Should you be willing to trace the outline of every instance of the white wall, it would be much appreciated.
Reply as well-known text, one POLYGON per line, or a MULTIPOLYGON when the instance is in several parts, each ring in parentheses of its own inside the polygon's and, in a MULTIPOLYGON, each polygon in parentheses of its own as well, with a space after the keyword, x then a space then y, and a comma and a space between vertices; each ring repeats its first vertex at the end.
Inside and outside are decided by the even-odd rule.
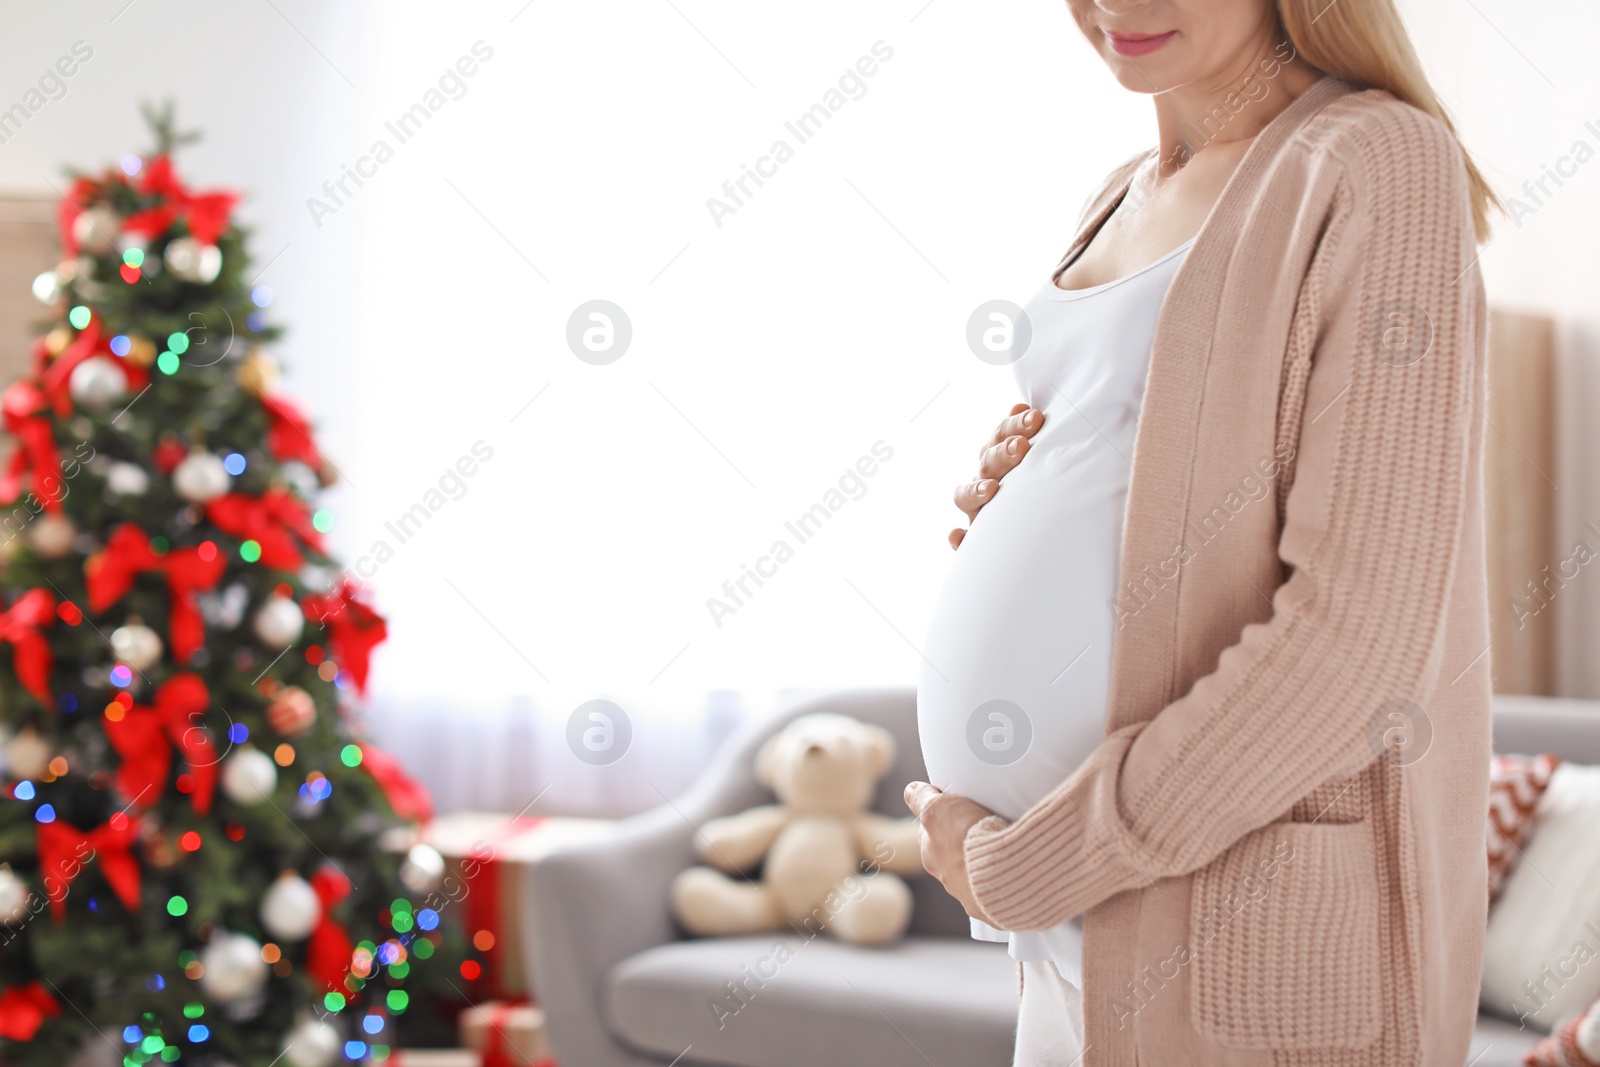
MULTIPOLYGON (((208 140, 181 157, 195 183, 242 186, 262 261, 287 248, 265 277, 292 332, 279 349, 348 480, 338 493, 339 547, 354 562, 382 538, 398 551, 372 578, 395 635, 378 662, 380 691, 490 701, 525 693, 549 708, 608 693, 664 703, 700 689, 912 680, 922 625, 946 563, 950 485, 967 476, 977 440, 1012 400, 1008 371, 978 363, 961 339, 967 314, 991 297, 1025 298, 1060 252, 1085 193, 1104 170, 1151 139, 1148 103, 1120 92, 1077 36, 1065 5, 1034 2, 750 5, 719 0, 349 4, 116 1, 13 11, 0 50, 0 107, 80 38, 96 55, 0 152, 0 187, 40 188, 64 160, 97 165, 143 143, 135 101, 170 94, 208 140), (895 450, 866 489, 719 630, 704 604, 880 438, 895 450), (832 121, 719 229, 704 204, 881 39, 895 52, 832 121), (599 296, 624 306, 636 329, 631 352, 607 368, 578 362, 562 339, 572 309, 599 296), (384 531, 479 439, 496 453, 407 545, 384 531), (480 39, 494 54, 406 145, 383 130, 480 39), (305 202, 384 137, 396 152, 337 213, 314 220, 305 202)), ((1584 136, 1600 148, 1600 75, 1583 48, 1600 37, 1600 10, 1578 2, 1530 7, 1501 0, 1405 5, 1426 61, 1491 175, 1510 190, 1584 136)), ((1600 282, 1600 159, 1519 227, 1507 222, 1483 261, 1494 300, 1561 316, 1573 380, 1567 429, 1585 457, 1600 345, 1591 296, 1600 282)), ((1600 516, 1600 480, 1573 461, 1557 477, 1569 516, 1600 516)), ((1580 643, 1600 631, 1600 586, 1576 585, 1564 603, 1580 643)), ((1574 647, 1564 684, 1600 694, 1600 668, 1574 647)))

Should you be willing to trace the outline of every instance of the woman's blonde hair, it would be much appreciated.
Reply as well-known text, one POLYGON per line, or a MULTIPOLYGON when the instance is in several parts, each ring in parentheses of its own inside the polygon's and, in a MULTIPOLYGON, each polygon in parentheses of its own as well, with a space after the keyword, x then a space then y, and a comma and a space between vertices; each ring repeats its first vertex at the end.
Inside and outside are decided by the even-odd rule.
POLYGON ((1474 225, 1479 243, 1489 240, 1491 209, 1503 212, 1503 205, 1467 151, 1449 115, 1429 84, 1392 0, 1277 0, 1278 17, 1284 32, 1299 57, 1317 69, 1363 88, 1378 88, 1432 116, 1447 128, 1460 146, 1468 177, 1474 225))

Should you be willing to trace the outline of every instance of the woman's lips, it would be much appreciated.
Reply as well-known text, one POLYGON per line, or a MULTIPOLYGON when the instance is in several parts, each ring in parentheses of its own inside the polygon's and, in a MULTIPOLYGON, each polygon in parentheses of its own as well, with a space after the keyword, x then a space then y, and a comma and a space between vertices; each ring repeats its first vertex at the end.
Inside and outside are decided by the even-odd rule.
POLYGON ((1176 31, 1153 35, 1139 34, 1122 34, 1103 31, 1110 42, 1113 49, 1124 56, 1138 56, 1152 53, 1165 45, 1175 35, 1176 31))

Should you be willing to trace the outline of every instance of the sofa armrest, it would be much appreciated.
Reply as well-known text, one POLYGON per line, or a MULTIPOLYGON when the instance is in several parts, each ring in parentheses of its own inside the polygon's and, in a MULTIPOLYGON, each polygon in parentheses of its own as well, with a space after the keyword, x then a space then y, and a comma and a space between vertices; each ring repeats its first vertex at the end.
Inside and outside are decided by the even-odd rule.
POLYGON ((606 975, 615 964, 646 949, 678 939, 669 904, 669 884, 678 873, 696 862, 693 839, 702 823, 770 799, 753 778, 750 753, 771 724, 755 724, 753 729, 739 732, 718 754, 706 772, 685 795, 619 823, 613 834, 559 848, 532 863, 522 904, 529 937, 530 973, 547 1020, 553 1051, 560 1062, 592 1067, 633 1067, 641 1062, 613 1039, 603 1017, 606 975))

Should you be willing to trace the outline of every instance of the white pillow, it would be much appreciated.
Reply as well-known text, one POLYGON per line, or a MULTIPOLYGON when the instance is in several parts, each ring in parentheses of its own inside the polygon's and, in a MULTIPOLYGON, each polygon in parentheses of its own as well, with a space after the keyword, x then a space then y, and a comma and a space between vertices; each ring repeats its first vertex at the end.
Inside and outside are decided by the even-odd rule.
POLYGON ((1488 918, 1480 1001, 1485 1009, 1546 1033, 1563 1018, 1581 1013, 1600 997, 1600 767, 1562 763, 1557 767, 1538 805, 1523 852, 1506 878, 1488 918))

